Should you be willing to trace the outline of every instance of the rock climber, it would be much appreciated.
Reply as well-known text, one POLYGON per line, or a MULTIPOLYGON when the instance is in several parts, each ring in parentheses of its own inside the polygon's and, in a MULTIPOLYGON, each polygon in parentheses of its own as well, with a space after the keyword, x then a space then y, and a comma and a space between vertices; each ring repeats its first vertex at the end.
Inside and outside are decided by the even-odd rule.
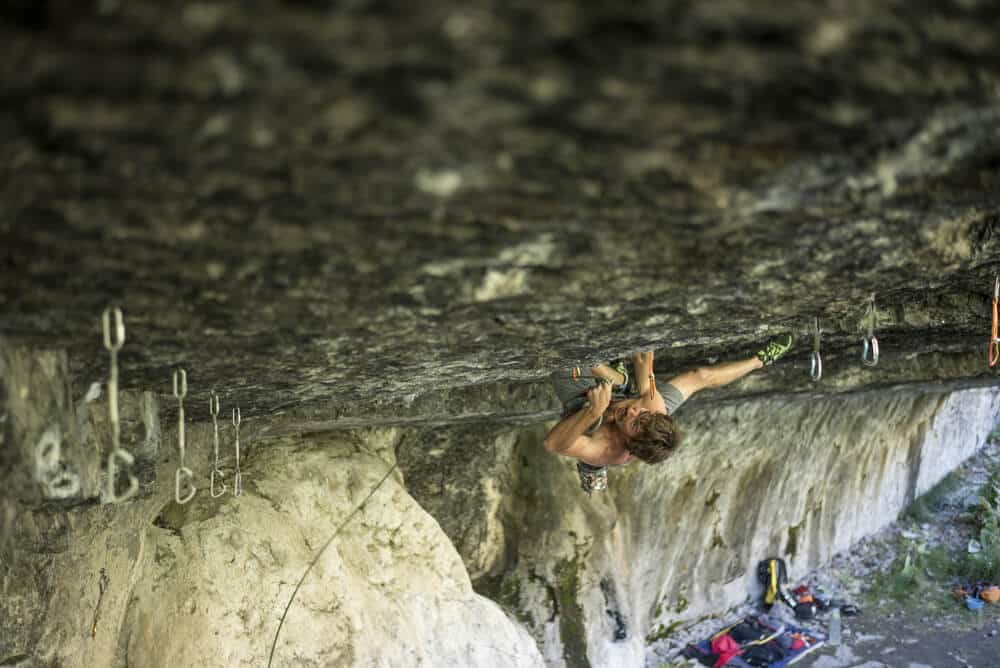
POLYGON ((792 335, 784 334, 773 339, 754 356, 748 359, 702 367, 677 375, 658 388, 653 375, 653 352, 642 352, 633 354, 630 365, 622 361, 598 365, 586 370, 559 371, 551 376, 552 384, 563 406, 562 420, 545 436, 544 445, 548 451, 577 459, 582 488, 589 493, 607 488, 607 466, 627 464, 637 458, 649 464, 664 462, 678 446, 680 436, 672 416, 679 406, 692 395, 700 390, 721 387, 740 379, 755 370, 771 364, 788 352, 792 345, 792 335))

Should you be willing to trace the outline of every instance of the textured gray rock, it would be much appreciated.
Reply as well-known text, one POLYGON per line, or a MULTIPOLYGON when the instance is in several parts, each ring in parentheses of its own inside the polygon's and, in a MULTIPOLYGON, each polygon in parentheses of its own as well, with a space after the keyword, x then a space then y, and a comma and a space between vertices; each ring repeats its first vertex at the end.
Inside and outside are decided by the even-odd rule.
MULTIPOLYGON (((184 3, 49 0, 0 6, 0 333, 12 348, 52 351, 59 372, 43 384, 57 421, 23 404, 5 367, 0 384, 0 548, 5 570, 0 662, 64 651, 95 663, 192 659, 149 609, 163 598, 167 619, 205 640, 221 609, 191 591, 229 576, 200 545, 247 551, 240 563, 267 576, 242 615, 223 616, 233 658, 260 655, 249 639, 289 587, 292 565, 321 539, 295 523, 316 508, 264 503, 258 485, 292 475, 261 446, 242 506, 205 500, 209 388, 242 407, 248 434, 291 438, 337 428, 412 424, 398 445, 407 488, 438 518, 480 589, 519 613, 552 664, 641 662, 645 634, 738 597, 748 563, 764 548, 793 552, 796 569, 864 533, 953 463, 996 411, 985 401, 968 431, 931 421, 951 412, 945 391, 997 384, 984 356, 998 251, 1000 127, 995 9, 990 2, 951 0, 914 6, 851 0, 781 8, 770 2, 525 3, 274 0, 184 3), (693 437, 687 452, 661 471, 623 471, 612 494, 584 503, 569 464, 540 452, 541 421, 555 417, 556 404, 541 379, 557 368, 653 347, 660 376, 753 352, 764 338, 786 329, 800 340, 789 358, 689 409, 693 437), (130 337, 120 357, 129 446, 147 456, 141 497, 127 507, 36 510, 54 476, 77 464, 83 501, 100 489, 101 458, 77 454, 107 448, 104 400, 75 403, 107 375, 98 315, 110 303, 122 304, 130 337), (157 437, 157 402, 171 425, 175 416, 166 381, 179 364, 190 374, 191 459, 201 493, 186 511, 163 512, 177 460, 171 434, 157 437), (218 535, 197 533, 231 510, 240 523, 286 539, 227 545, 218 535), (872 370, 859 364, 866 298, 877 294, 881 362, 872 370), (808 380, 813 318, 823 325, 824 381, 808 380), (791 501, 777 517, 755 506, 787 494, 791 501), (814 467, 812 492, 790 464, 801 460, 814 467), (862 497, 876 507, 852 523, 844 518, 862 497), (761 423, 779 407, 792 416, 765 428, 761 423), (99 607, 100 567, 110 580, 99 607), (100 608, 96 639, 85 628, 100 608)), ((451 552, 422 544, 435 532, 421 520, 417 554, 399 553, 397 566, 451 582, 434 618, 425 594, 353 577, 351 555, 321 571, 321 582, 358 585, 371 615, 413 620, 414 639, 455 614, 469 595, 451 552)), ((344 650, 363 661, 370 619, 339 600, 344 612, 323 644, 304 644, 303 661, 344 650)), ((512 626, 502 647, 439 645, 450 662, 514 654, 535 661, 512 626)), ((374 517, 347 545, 384 556, 387 528, 374 517)), ((412 509, 394 477, 390 513, 412 509)), ((304 614, 333 619, 309 590, 304 614)), ((355 472, 349 501, 372 473, 355 472)))
MULTIPOLYGON (((124 383, 133 390, 162 389, 167 368, 181 363, 206 386, 227 387, 247 411, 301 424, 396 419, 398 406, 415 406, 414 419, 447 420, 454 411, 423 396, 484 383, 499 386, 536 381, 558 366, 654 347, 664 372, 751 351, 770 331, 793 329, 802 341, 782 372, 733 392, 813 392, 912 382, 995 382, 983 363, 991 288, 997 262, 998 45, 992 4, 950 0, 901 12, 894 4, 854 0, 776 12, 770 2, 584 4, 398 3, 257 2, 251 14, 236 0, 192 4, 177 12, 156 2, 77 4, 48 0, 37 12, 6 10, 0 33, 8 57, 0 59, 2 190, 0 194, 0 334, 69 349, 73 386, 84 386, 103 376, 97 316, 110 301, 123 304, 131 337, 122 357, 124 383), (865 298, 878 295, 882 361, 877 372, 857 373, 865 298), (808 381, 809 330, 816 315, 822 320, 828 383, 808 381)), ((202 401, 191 417, 206 418, 202 401)))

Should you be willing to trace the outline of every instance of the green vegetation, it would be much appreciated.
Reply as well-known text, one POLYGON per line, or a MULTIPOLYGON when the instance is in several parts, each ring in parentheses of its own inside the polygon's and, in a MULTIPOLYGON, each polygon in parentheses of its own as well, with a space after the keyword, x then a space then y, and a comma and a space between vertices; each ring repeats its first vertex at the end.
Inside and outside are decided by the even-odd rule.
MULTIPOLYGON (((951 549, 941 546, 930 548, 920 541, 903 539, 897 550, 899 556, 888 570, 876 576, 870 594, 871 602, 887 598, 897 605, 918 605, 927 610, 955 611, 956 603, 949 590, 949 585, 955 581, 1000 583, 1000 467, 996 467, 981 491, 980 499, 972 514, 976 524, 976 537, 981 547, 977 553, 969 554, 963 546, 951 549)), ((941 506, 942 500, 961 485, 958 473, 952 473, 912 504, 902 517, 917 523, 930 521, 941 506)))
POLYGON ((589 668, 590 664, 587 657, 583 610, 577 598, 579 583, 579 565, 575 559, 563 559, 556 565, 556 594, 560 623, 560 634, 564 649, 564 655, 567 665, 589 668))
POLYGON ((902 517, 918 523, 923 523, 931 521, 940 508, 945 497, 956 490, 961 486, 962 480, 958 472, 952 472, 946 476, 930 490, 915 500, 904 512, 902 517))
POLYGON ((919 605, 923 607, 932 607, 937 604, 951 608, 954 604, 948 591, 940 586, 958 575, 956 558, 942 545, 929 550, 923 544, 910 541, 904 554, 898 558, 887 571, 876 575, 872 587, 872 594, 876 599, 889 598, 897 603, 919 605))
POLYGON ((798 534, 801 528, 802 524, 788 527, 788 538, 785 549, 785 554, 789 557, 793 557, 797 554, 798 538, 798 534))
POLYGON ((993 473, 981 496, 979 512, 977 518, 979 528, 978 539, 982 549, 974 554, 966 554, 962 566, 966 578, 973 581, 985 581, 993 583, 1000 583, 1000 470, 993 473))
POLYGON ((682 623, 682 622, 678 620, 666 626, 662 624, 657 625, 655 629, 646 636, 646 642, 649 644, 669 637, 682 623))

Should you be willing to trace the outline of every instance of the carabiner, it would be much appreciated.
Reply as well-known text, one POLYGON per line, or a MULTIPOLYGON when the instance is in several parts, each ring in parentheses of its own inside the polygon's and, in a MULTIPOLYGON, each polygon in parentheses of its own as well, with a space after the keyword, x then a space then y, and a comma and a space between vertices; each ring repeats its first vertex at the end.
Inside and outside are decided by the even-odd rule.
POLYGON ((175 473, 175 501, 179 504, 187 504, 195 495, 197 490, 193 483, 193 473, 188 467, 180 466, 175 473), (183 483, 186 479, 189 489, 187 496, 182 496, 181 491, 183 483))
POLYGON ((873 367, 877 365, 879 357, 879 347, 877 338, 873 336, 865 338, 863 342, 862 361, 865 366, 873 367))

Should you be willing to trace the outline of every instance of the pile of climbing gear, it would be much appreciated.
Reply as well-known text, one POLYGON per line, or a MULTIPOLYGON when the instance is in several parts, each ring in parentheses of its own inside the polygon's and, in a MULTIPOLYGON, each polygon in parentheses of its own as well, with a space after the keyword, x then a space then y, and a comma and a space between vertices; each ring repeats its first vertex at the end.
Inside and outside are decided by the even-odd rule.
POLYGON ((717 668, 724 666, 744 668, 783 668, 792 664, 823 645, 826 639, 823 635, 806 629, 784 624, 766 615, 747 617, 732 625, 722 628, 710 637, 697 643, 689 644, 682 653, 686 658, 694 659, 706 666, 717 668))
POLYGON ((761 603, 764 609, 770 611, 774 604, 779 600, 793 610, 797 620, 812 620, 819 614, 835 609, 845 616, 853 616, 861 614, 861 610, 858 606, 835 599, 830 599, 813 593, 808 585, 803 584, 789 591, 788 587, 787 568, 784 560, 777 558, 769 558, 759 562, 757 568, 758 580, 763 588, 761 603))
POLYGON ((970 610, 975 611, 981 609, 985 603, 995 604, 1000 602, 1000 586, 986 582, 978 582, 976 583, 964 583, 956 585, 952 590, 952 594, 955 599, 961 602, 970 610))

